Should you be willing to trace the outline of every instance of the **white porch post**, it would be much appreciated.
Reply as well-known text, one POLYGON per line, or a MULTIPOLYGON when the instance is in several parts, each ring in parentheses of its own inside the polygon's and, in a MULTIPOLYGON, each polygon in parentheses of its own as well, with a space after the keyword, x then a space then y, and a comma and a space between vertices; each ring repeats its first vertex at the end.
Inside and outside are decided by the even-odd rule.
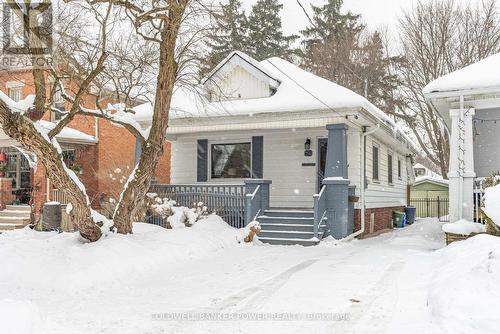
POLYGON ((475 113, 475 109, 450 109, 451 124, 450 145, 449 178, 450 222, 454 222, 460 219, 466 219, 472 222, 473 216, 473 183, 475 176, 473 154, 473 117, 475 113))

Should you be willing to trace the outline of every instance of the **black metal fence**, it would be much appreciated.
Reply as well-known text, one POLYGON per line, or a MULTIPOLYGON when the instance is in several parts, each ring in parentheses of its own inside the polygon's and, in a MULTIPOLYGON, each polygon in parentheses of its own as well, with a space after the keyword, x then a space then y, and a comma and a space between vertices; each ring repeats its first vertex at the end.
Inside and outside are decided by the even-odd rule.
POLYGON ((414 198, 410 199, 410 205, 416 207, 416 217, 423 218, 430 217, 434 217, 439 218, 439 221, 444 222, 449 222, 449 199, 437 197, 438 198, 414 198))

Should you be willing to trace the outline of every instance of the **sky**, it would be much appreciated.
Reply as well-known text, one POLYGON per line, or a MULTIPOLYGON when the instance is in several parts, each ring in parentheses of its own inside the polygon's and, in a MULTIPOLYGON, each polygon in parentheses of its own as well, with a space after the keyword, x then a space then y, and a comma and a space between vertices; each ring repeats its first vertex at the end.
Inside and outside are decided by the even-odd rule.
MULTIPOLYGON (((348 10, 356 14, 361 14, 364 21, 367 25, 369 29, 375 29, 383 27, 387 27, 389 31, 396 32, 397 30, 398 17, 401 16, 404 10, 409 8, 418 1, 414 0, 344 0, 343 9, 348 10)), ((295 0, 278 0, 283 4, 282 19, 283 29, 286 34, 296 34, 308 24, 307 18, 295 0)), ((325 4, 326 0, 299 0, 309 10, 310 4, 317 5, 325 4)), ((242 0, 245 9, 248 13, 256 0, 242 0)), ((459 0, 466 2, 475 2, 479 3, 482 0, 459 0)))

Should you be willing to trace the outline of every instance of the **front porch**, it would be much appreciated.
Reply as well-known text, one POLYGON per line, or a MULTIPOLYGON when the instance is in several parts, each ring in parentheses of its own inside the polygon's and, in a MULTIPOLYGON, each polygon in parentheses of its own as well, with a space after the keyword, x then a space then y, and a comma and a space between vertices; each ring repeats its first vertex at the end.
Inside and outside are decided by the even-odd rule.
MULTIPOLYGON (((292 169, 286 170, 274 163, 270 153, 277 151, 272 144, 269 151, 264 144, 264 137, 253 136, 250 142, 229 141, 225 144, 216 143, 210 144, 209 140, 197 140, 197 183, 153 184, 149 191, 161 197, 173 199, 181 206, 192 207, 194 203, 203 202, 210 212, 215 212, 233 227, 241 228, 253 221, 258 221, 262 228, 261 240, 271 243, 315 244, 325 236, 332 235, 338 239, 345 237, 353 232, 354 221, 354 203, 349 203, 349 195, 355 196, 355 187, 348 178, 348 167, 347 124, 330 124, 323 131, 328 135, 318 140, 317 155, 313 156, 311 141, 306 133, 305 145, 289 147, 291 158, 298 159, 289 166, 300 165, 307 173, 295 176, 296 171, 292 169), (232 183, 223 182, 226 176, 235 176, 254 176, 232 183), (301 163, 303 160, 317 159, 317 163, 301 163), (311 165, 317 169, 317 173, 312 173, 311 165), (273 177, 270 179, 262 179, 264 175, 273 177), (293 186, 296 184, 306 184, 306 186, 293 186), (311 203, 309 207, 301 204, 311 203), (308 196, 304 191, 310 191, 308 196)), ((302 135, 291 132, 294 140, 304 142, 302 135)), ((158 217, 147 217, 148 221, 161 223, 158 217)), ((272 139, 276 134, 266 136, 272 139)), ((312 133, 320 133, 316 128, 312 133)), ((356 151, 357 146, 353 146, 352 151, 356 151)), ((174 182, 177 175, 174 170, 174 182)), ((178 158, 184 159, 185 155, 178 158)))

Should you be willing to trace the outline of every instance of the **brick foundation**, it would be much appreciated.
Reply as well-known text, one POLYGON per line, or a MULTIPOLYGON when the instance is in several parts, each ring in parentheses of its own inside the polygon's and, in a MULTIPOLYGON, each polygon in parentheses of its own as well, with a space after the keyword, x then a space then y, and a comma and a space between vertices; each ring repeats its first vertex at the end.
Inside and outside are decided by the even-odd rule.
POLYGON ((12 179, 8 178, 0 178, 0 209, 4 209, 6 205, 14 204, 13 203, 15 197, 12 192, 12 179))
MULTIPOLYGON (((385 231, 392 229, 392 213, 395 211, 404 211, 405 207, 403 205, 398 207, 373 208, 365 210, 365 232, 359 237, 364 238, 377 235, 385 231), (371 215, 374 214, 373 224, 371 221, 371 215)), ((354 230, 356 231, 360 230, 361 226, 361 210, 356 208, 354 215, 354 230)))

